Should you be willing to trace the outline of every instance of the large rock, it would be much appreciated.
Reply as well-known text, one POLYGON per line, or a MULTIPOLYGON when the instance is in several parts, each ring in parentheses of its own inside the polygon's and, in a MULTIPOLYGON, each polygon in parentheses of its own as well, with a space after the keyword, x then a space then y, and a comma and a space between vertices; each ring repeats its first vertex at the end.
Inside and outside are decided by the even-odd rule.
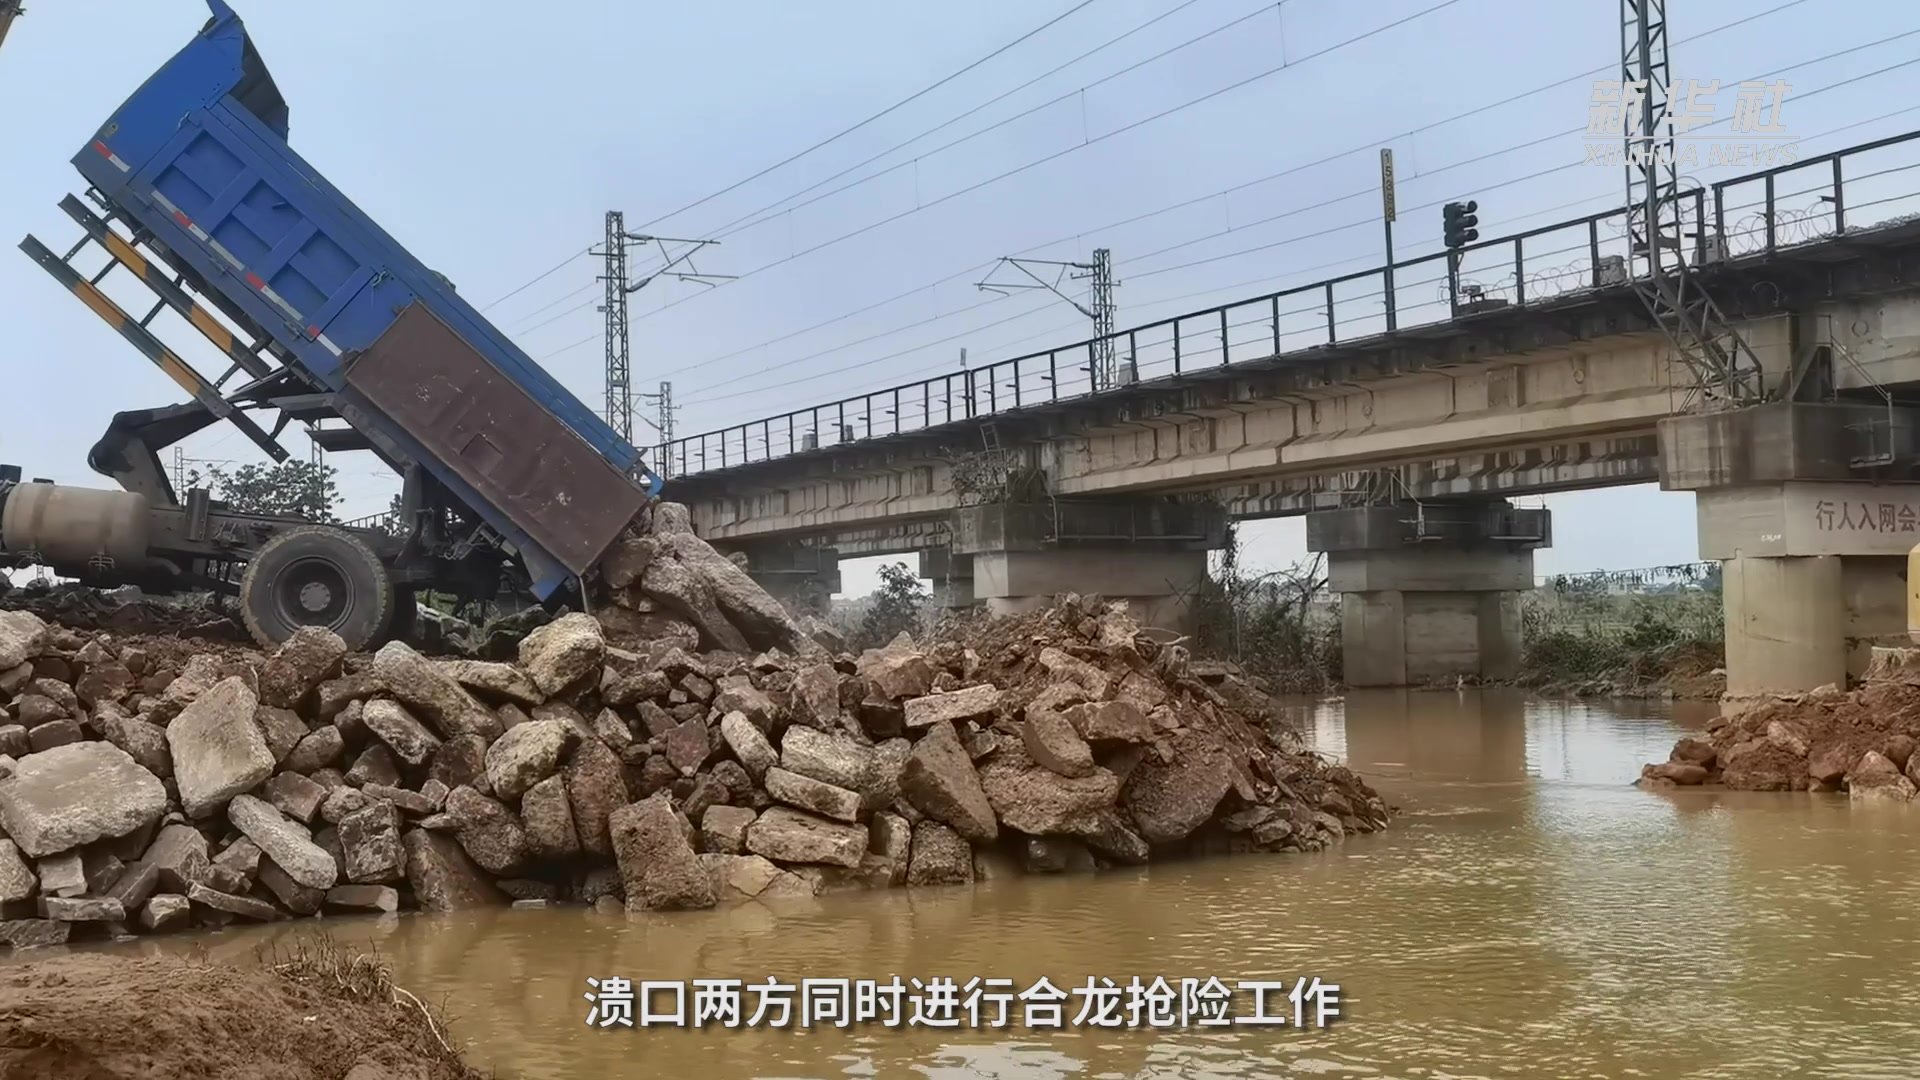
POLYGON ((572 613, 536 629, 521 641, 518 650, 519 665, 543 694, 551 697, 602 666, 606 653, 606 643, 599 623, 591 615, 572 613))
POLYGON ((342 853, 341 875, 348 881, 357 884, 382 883, 398 880, 405 870, 406 858, 401 839, 399 814, 392 804, 381 801, 369 801, 366 805, 342 816, 336 829, 342 853))
POLYGON ((812 728, 795 726, 788 729, 781 740, 780 764, 785 770, 832 785, 863 793, 877 781, 874 749, 843 735, 828 734, 812 728))
POLYGON ((711 585, 690 567, 674 558, 656 558, 648 564, 640 579, 641 590, 693 626, 699 633, 701 644, 721 651, 743 653, 751 648, 746 638, 719 608, 711 585))
POLYGON ((761 856, 723 853, 708 853, 698 856, 702 865, 708 872, 712 888, 717 899, 724 902, 734 902, 756 898, 784 872, 761 856))
POLYGON ((28 856, 39 858, 106 838, 125 836, 156 821, 166 809, 167 795, 162 782, 118 747, 102 742, 80 742, 29 755, 16 761, 13 777, 0 781, 0 825, 28 856))
POLYGON ((823 729, 830 730, 840 725, 845 715, 840 700, 841 687, 844 677, 832 664, 820 663, 804 667, 795 673, 791 696, 793 713, 797 721, 823 729))
POLYGON ((1089 777, 1067 778, 1034 762, 1017 743, 1003 746, 979 771, 981 785, 1001 825, 1031 835, 1093 836, 1103 831, 1101 815, 1115 804, 1119 787, 1116 775, 1098 767, 1089 777))
POLYGON ((709 806, 701 817, 700 830, 702 850, 709 853, 740 854, 745 850, 746 832, 758 815, 750 807, 719 804, 709 806))
POLYGON ((328 796, 328 789, 299 773, 282 772, 269 779, 262 789, 262 796, 279 810, 305 825, 310 825, 328 796))
POLYGON ((175 822, 161 828, 140 860, 155 867, 159 874, 159 887, 167 892, 184 894, 190 885, 200 880, 210 867, 209 848, 205 836, 192 826, 175 822))
POLYGON ((282 763, 303 738, 310 733, 308 726, 296 713, 289 709, 262 704, 255 710, 254 718, 276 763, 282 763))
POLYGON ((1233 764, 1224 750, 1204 735, 1191 729, 1171 742, 1171 761, 1163 763, 1150 754, 1130 773, 1122 799, 1144 839, 1151 844, 1165 844, 1184 838, 1208 819, 1233 784, 1233 764))
POLYGON ((345 746, 344 738, 339 728, 329 724, 315 728, 297 743, 281 764, 290 772, 309 773, 334 765, 342 756, 345 746))
POLYGON ((568 859, 579 854, 581 847, 563 778, 557 774, 531 786, 522 798, 521 817, 524 824, 529 854, 534 858, 552 861, 568 859))
MULTIPOLYGON (((764 733, 741 712, 731 712, 724 715, 720 724, 720 732, 723 740, 752 778, 758 780, 779 761, 779 757, 764 733)), ((794 731, 803 729, 792 729, 787 733, 790 738, 794 731)))
POLYGON ((196 697, 167 727, 166 733, 182 807, 190 818, 202 818, 217 812, 229 799, 262 783, 275 769, 275 759, 253 717, 258 698, 238 676, 226 678, 196 697))
POLYGON ((568 724, 554 720, 540 720, 517 724, 495 740, 486 752, 486 773, 495 796, 506 801, 516 800, 530 787, 554 774, 565 754, 576 742, 577 734, 568 724))
POLYGON ((895 701, 927 695, 932 691, 933 669, 924 655, 907 642, 898 640, 881 649, 867 650, 857 659, 857 673, 869 682, 876 694, 885 699, 895 701))
POLYGON ((327 889, 337 882, 338 869, 332 856, 314 842, 306 828, 285 816, 267 802, 250 795, 242 794, 234 797, 227 807, 229 821, 298 883, 312 889, 327 889))
POLYGON ((942 722, 930 727, 915 746, 898 781, 902 795, 924 814, 947 825, 971 843, 992 843, 998 836, 997 820, 971 759, 950 723, 942 722))
POLYGON ((1878 800, 1904 802, 1912 799, 1916 791, 1916 785, 1904 775, 1892 761, 1877 751, 1867 751, 1847 776, 1848 790, 1854 800, 1878 800))
POLYGON ((910 729, 931 726, 942 722, 956 723, 966 720, 985 719, 994 715, 1000 706, 1002 695, 1000 690, 990 685, 980 685, 952 691, 913 698, 904 702, 904 723, 910 729))
POLYGON ((19 849, 12 841, 0 839, 0 903, 23 901, 32 897, 37 888, 37 877, 21 856, 19 849))
POLYGON ((499 801, 481 794, 468 786, 453 788, 447 797, 444 811, 453 822, 455 835, 471 857, 483 868, 496 876, 509 876, 525 862, 527 851, 524 829, 517 817, 499 801))
POLYGON ((867 849, 868 829, 857 825, 840 823, 779 805, 766 810, 747 830, 746 845, 750 852, 779 862, 800 863, 821 863, 849 867, 858 866, 867 849))
POLYGON ((857 792, 777 767, 767 772, 763 781, 768 795, 783 803, 845 822, 857 821, 861 806, 861 796, 857 792))
POLYGON ((442 741, 400 703, 387 699, 376 699, 365 703, 362 716, 365 725, 369 731, 387 745, 397 759, 411 765, 417 766, 427 761, 442 741))
POLYGON ((515 702, 530 708, 542 704, 546 697, 527 674, 511 664, 467 659, 437 661, 438 666, 459 684, 493 699, 515 702))
POLYGON ((1029 710, 1028 718, 1019 727, 1026 750, 1035 761, 1060 775, 1072 778, 1090 776, 1095 767, 1090 748, 1064 717, 1057 713, 1029 710))
POLYGON ((691 777, 706 760, 712 751, 711 737, 705 722, 700 716, 693 716, 669 730, 665 738, 664 757, 682 776, 691 777))
MULTIPOLYGON (((737 565, 690 531, 681 531, 670 525, 662 526, 661 508, 656 506, 655 529, 655 557, 642 579, 644 588, 651 593, 657 567, 676 562, 702 581, 714 605, 751 647, 735 651, 750 651, 776 648, 797 653, 802 636, 786 609, 737 565)), ((670 510, 666 516, 668 521, 678 520, 670 510)), ((685 516, 684 508, 678 508, 681 517, 685 516)))
POLYGON ((20 611, 0 611, 0 672, 8 671, 37 657, 45 647, 48 634, 47 624, 36 615, 20 611))
POLYGON ((620 758, 613 750, 597 740, 588 740, 579 747, 562 770, 567 800, 572 809, 575 833, 581 849, 591 856, 606 858, 613 855, 608 822, 611 814, 629 802, 629 795, 620 758))
POLYGON ((370 674, 395 697, 436 728, 443 738, 472 734, 490 741, 500 735, 502 726, 498 718, 458 683, 432 662, 402 642, 395 641, 383 646, 375 656, 370 674))
POLYGON ((972 850, 966 840, 946 825, 928 819, 913 826, 911 847, 905 883, 915 886, 932 885, 971 884, 974 879, 972 850))
POLYGON ((1120 743, 1137 744, 1149 742, 1153 736, 1153 728, 1146 715, 1130 701, 1117 700, 1076 705, 1065 709, 1063 714, 1077 733, 1089 743, 1120 743))
POLYGON ((293 710, 321 683, 340 676, 342 662, 348 651, 346 644, 337 634, 327 628, 307 626, 300 628, 277 648, 261 668, 259 678, 259 695, 262 705, 293 710))
POLYGON ((463 735, 447 739, 434 753, 429 771, 429 777, 440 782, 450 789, 465 785, 473 787, 482 794, 493 794, 486 773, 485 760, 488 747, 485 739, 477 735, 463 735))
POLYGON ((624 888, 628 910, 708 908, 716 903, 710 877, 690 845, 682 822, 665 794, 659 794, 621 809, 610 817, 610 834, 624 888))
POLYGON ((453 837, 415 828, 402 837, 406 858, 407 880, 418 905, 422 911, 441 912, 497 905, 507 899, 482 873, 453 837))

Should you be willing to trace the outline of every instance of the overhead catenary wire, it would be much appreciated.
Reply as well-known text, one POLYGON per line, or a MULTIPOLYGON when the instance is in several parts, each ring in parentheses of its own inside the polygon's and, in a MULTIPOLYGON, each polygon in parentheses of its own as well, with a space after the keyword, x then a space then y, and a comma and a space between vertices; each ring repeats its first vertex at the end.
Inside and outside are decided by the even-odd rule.
POLYGON ((822 241, 784 257, 743 272, 733 280, 705 293, 690 295, 633 317, 636 322, 661 314, 698 295, 709 295, 728 285, 753 278, 761 273, 809 256, 1036 168, 1220 97, 1263 80, 1457 5, 1464 0, 1442 0, 1426 8, 1244 78, 1099 134, 1086 136, 1078 143, 1027 162, 883 218, 822 241))
MULTIPOLYGON (((1018 315, 988 323, 918 346, 870 359, 768 386, 738 390, 723 394, 699 396, 697 391, 686 399, 686 404, 705 404, 719 401, 735 399, 816 380, 849 371, 863 369, 883 361, 913 354, 946 343, 1025 317, 1034 312, 1024 312, 1018 315)), ((1222 261, 1258 251, 1267 250, 1289 243, 1321 236, 1348 228, 1377 225, 1377 219, 1367 219, 1275 243, 1220 255, 1187 263, 1134 274, 1133 279, 1138 279, 1202 264, 1222 261)), ((1798 100, 1804 100, 1873 78, 1920 64, 1920 56, 1893 64, 1822 86, 1798 95, 1798 100)), ((1895 117, 1920 110, 1920 106, 1911 106, 1824 131, 1808 138, 1813 139, 1823 138, 1895 117)), ((1859 51, 1868 45, 1858 45, 1751 77, 1754 79, 1768 79, 1807 66, 1859 51)), ((1584 160, 1548 168, 1477 189, 1476 193, 1524 182, 1584 165, 1584 160)), ((1920 27, 1900 34, 1892 35, 1869 44, 1880 44, 1920 34, 1920 27)), ((1407 208, 1412 210, 1425 209, 1440 205, 1456 195, 1434 200, 1407 208)), ((1221 292, 1237 286, 1223 286, 1217 289, 1204 290, 1200 293, 1170 299, 1184 299, 1192 296, 1221 292)), ((1406 282, 1397 286, 1396 291, 1440 280, 1436 278, 1421 282, 1406 282)), ((1596 195, 1561 206, 1596 202, 1609 197, 1596 195)), ((1521 216, 1518 220, 1535 217, 1562 207, 1553 207, 1521 216)), ((867 390, 854 390, 854 394, 885 392, 890 386, 867 390)), ((1731 121, 1731 116, 1708 124, 1699 125, 1702 129, 1731 121)), ((1563 251, 1537 253, 1539 257, 1547 257, 1576 249, 1568 248, 1563 251)), ((1385 293, 1368 293, 1349 299, 1360 299, 1385 293)), ((1863 179, 1880 174, 1875 172, 1854 179, 1863 179)), ((988 366, 1002 361, 986 361, 980 367, 988 366)), ((1433 170, 1427 175, 1443 171, 1451 166, 1433 170)), ((1342 324, 1352 323, 1355 319, 1342 320, 1342 324)), ((1569 132, 1559 132, 1556 137, 1563 136, 1569 132)), ((1170 301, 1149 301, 1148 303, 1162 303, 1170 301)), ((1047 331, 1035 336, 1041 336, 1054 331, 1047 331)), ((1886 173, 1899 170, 1881 170, 1886 173)), ((1480 155, 1481 159, 1492 155, 1480 155)), ((1349 263, 1358 260, 1342 260, 1349 263)))
MULTIPOLYGON (((1258 245, 1177 264, 1133 273, 1131 278, 1140 279, 1275 249, 1353 229, 1377 225, 1377 218, 1369 217, 1258 245)), ((1418 173, 1413 178, 1430 177, 1576 133, 1584 129, 1577 126, 1513 144, 1418 173)), ((760 368, 728 379, 729 383, 779 370, 907 329, 928 324, 945 316, 938 316, 890 331, 760 368)), ((1782 67, 1752 78, 1766 79, 1920 33, 1920 27, 1782 67)), ((1371 186, 1277 214, 1242 227, 1293 217, 1360 197, 1375 197, 1378 191, 1371 186)), ((1477 188, 1475 194, 1496 190, 1586 164, 1583 160, 1547 168, 1477 188)), ((1848 79, 1800 95, 1801 100, 1920 62, 1920 57, 1848 79)), ((1226 234, 1222 232, 1175 244, 1122 261, 1126 265, 1226 234)), ((870 366, 878 360, 869 360, 844 368, 815 373, 792 382, 779 383, 765 389, 781 388, 823 376, 870 366)), ((720 399, 698 396, 706 387, 691 390, 684 403, 693 404, 720 399)), ((943 337, 908 352, 959 339, 974 330, 943 337)), ((1404 208, 1411 211, 1445 204, 1445 198, 1404 208)), ((1000 300, 972 304, 946 315, 957 315, 1000 300)), ((735 391, 723 396, 729 398, 761 392, 759 388, 735 391)), ((1711 127, 1732 120, 1730 116, 1701 127, 1711 127)), ((1001 320, 973 330, 1000 325, 1010 320, 1001 320)), ((896 353, 877 359, 891 359, 906 353, 896 353)))
MULTIPOLYGON (((1316 168, 1359 153, 1374 153, 1381 144, 1406 139, 1614 69, 1612 64, 1576 73, 1409 129, 1385 139, 1369 139, 1341 151, 1138 214, 1020 249, 1016 255, 1028 255, 1094 234, 1131 225, 1316 168)), ((686 364, 663 373, 669 376, 704 367, 800 336, 942 285, 977 274, 995 261, 989 259, 931 282, 902 291, 849 312, 726 353, 686 364)), ((1778 14, 1807 2, 1803 0, 1789 0, 1676 40, 1675 45, 1693 42, 1778 14)), ((1241 224, 1236 230, 1275 220, 1279 216, 1241 224)), ((1340 197, 1344 199, 1374 194, 1371 188, 1340 197)), ((684 301, 676 301, 648 314, 655 314, 684 301)), ((1140 254, 1126 261, 1148 257, 1140 254)), ((590 338, 567 348, 578 347, 590 338)))
POLYGON ((982 110, 1106 48, 1191 5, 1198 0, 1188 0, 1177 7, 963 113, 780 200, 720 226, 716 233, 722 237, 741 232, 806 206, 886 176, 1064 102, 1083 99, 1086 92, 1170 56, 1284 6, 1285 0, 1276 3, 1266 0, 1256 9, 1075 89, 1028 108, 912 158, 789 207, 784 204, 811 192, 982 110))
POLYGON ((1091 5, 1094 0, 1082 0, 1071 8, 940 79, 870 115, 864 119, 744 178, 645 223, 641 228, 650 228, 724 195, 805 157, 826 146, 859 130, 992 60, 1091 5))

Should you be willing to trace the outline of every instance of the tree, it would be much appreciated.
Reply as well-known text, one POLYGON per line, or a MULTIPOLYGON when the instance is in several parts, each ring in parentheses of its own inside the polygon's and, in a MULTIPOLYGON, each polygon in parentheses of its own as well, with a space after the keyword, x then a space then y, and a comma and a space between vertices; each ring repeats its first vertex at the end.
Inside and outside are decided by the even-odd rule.
POLYGON ((924 608, 931 595, 905 563, 891 563, 880 567, 881 587, 870 597, 871 603, 860 623, 857 643, 864 648, 876 648, 884 645, 903 631, 911 633, 921 630, 924 608))
POLYGON ((246 464, 229 471, 214 465, 204 475, 196 471, 189 476, 190 486, 205 486, 218 498, 239 513, 291 515, 318 522, 336 522, 335 510, 342 501, 335 479, 334 467, 293 459, 272 465, 246 464))

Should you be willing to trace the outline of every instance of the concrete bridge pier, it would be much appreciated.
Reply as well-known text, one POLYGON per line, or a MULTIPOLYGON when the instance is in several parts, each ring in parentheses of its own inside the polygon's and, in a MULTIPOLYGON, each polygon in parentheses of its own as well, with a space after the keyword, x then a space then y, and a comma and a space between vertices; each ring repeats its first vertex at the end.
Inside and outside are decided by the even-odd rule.
POLYGON ((1728 706, 1735 707, 1754 697, 1842 684, 1864 673, 1874 644, 1906 644, 1906 554, 1920 539, 1920 475, 1916 475, 1913 443, 1920 416, 1909 410, 1845 404, 1776 403, 1728 412, 1672 418, 1659 426, 1663 488, 1695 492, 1700 556, 1722 561, 1728 706))
POLYGON ((974 592, 972 556, 955 555, 950 547, 924 548, 918 552, 920 577, 931 582, 934 603, 939 607, 952 610, 973 607, 978 602, 974 592))
POLYGON ((1520 595, 1533 586, 1533 551, 1551 543, 1550 513, 1543 509, 1515 509, 1503 500, 1357 507, 1315 512, 1307 516, 1308 548, 1328 554, 1329 589, 1341 595, 1344 681, 1355 687, 1408 686, 1469 676, 1504 680, 1517 675, 1521 657, 1520 595))
POLYGON ((746 553, 748 575, 794 615, 809 614, 824 618, 828 613, 832 596, 842 589, 837 549, 792 543, 751 547, 746 553))
POLYGON ((1191 600, 1208 573, 1207 552, 1225 546, 1228 523, 1226 510, 1213 504, 1145 500, 1053 501, 1030 504, 996 504, 961 508, 953 514, 951 559, 971 562, 971 597, 995 615, 1018 614, 1044 607, 1058 593, 1073 592, 1129 601, 1131 612, 1142 624, 1179 632, 1191 631, 1191 600))

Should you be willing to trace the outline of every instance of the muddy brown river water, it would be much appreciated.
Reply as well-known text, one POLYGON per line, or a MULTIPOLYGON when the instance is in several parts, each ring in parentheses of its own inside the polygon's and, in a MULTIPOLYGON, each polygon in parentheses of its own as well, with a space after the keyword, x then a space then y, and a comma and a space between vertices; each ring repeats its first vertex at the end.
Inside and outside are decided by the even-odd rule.
MULTIPOLYGON (((1018 879, 967 889, 829 895, 796 912, 749 907, 624 921, 568 909, 326 923, 347 944, 376 943, 406 986, 452 1011, 454 1036, 503 1077, 1053 1077, 1720 1078, 1920 1077, 1920 809, 1851 806, 1844 797, 1638 790, 1629 785, 1642 761, 1663 759, 1676 734, 1703 725, 1713 706, 1646 702, 1569 703, 1504 692, 1371 692, 1291 705, 1316 746, 1354 765, 1405 810, 1392 829, 1321 855, 1248 856, 1073 878, 1018 879), (634 979, 868 977, 897 975, 1069 980, 1219 975, 1223 980, 1317 976, 1342 985, 1347 1015, 1324 1031, 1254 1028, 1159 1031, 645 1031, 588 1029, 585 979, 616 975, 634 979)), ((237 957, 317 923, 129 945, 237 957)))

